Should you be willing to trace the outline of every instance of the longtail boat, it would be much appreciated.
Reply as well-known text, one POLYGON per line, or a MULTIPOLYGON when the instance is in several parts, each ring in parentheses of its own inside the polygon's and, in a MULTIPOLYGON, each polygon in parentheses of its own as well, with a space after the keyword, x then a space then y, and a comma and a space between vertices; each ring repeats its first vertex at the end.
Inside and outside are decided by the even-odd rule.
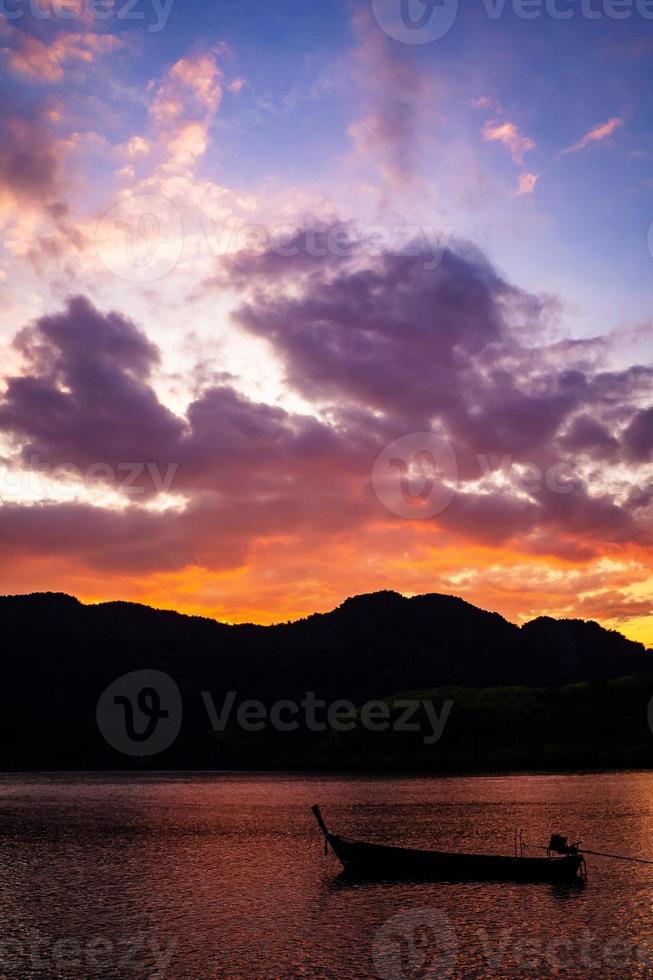
POLYGON ((312 810, 325 839, 325 851, 330 847, 340 861, 346 874, 365 879, 466 881, 513 881, 546 882, 561 884, 585 881, 585 862, 577 844, 568 844, 566 838, 556 834, 552 835, 545 857, 523 856, 523 846, 515 845, 515 855, 491 855, 416 849, 358 841, 329 832, 318 805, 313 805, 312 810))

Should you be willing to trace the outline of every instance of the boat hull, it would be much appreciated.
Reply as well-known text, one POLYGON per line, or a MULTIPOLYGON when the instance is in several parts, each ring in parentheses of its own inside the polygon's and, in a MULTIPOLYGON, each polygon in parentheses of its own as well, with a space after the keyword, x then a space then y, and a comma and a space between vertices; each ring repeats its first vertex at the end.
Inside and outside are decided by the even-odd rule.
POLYGON ((514 857, 494 855, 481 855, 411 849, 366 843, 328 833, 327 840, 348 875, 369 879, 391 879, 459 881, 515 881, 571 883, 582 879, 583 858, 578 854, 559 857, 514 857))

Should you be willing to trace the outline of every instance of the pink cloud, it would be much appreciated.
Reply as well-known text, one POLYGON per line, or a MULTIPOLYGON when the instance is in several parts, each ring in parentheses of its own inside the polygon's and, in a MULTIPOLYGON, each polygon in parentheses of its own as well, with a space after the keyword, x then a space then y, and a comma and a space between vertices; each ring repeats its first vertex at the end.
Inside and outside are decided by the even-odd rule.
POLYGON ((481 96, 471 101, 472 108, 477 109, 488 109, 500 113, 501 111, 501 105, 497 100, 490 96, 481 96))
POLYGON ((170 69, 160 84, 156 88, 155 95, 150 111, 155 120, 160 124, 170 124, 182 119, 211 117, 218 109, 222 96, 222 81, 223 74, 213 54, 209 53, 195 57, 180 58, 170 69))
POLYGON ((485 141, 496 141, 502 143, 509 151, 514 162, 522 165, 524 154, 534 149, 537 145, 532 139, 520 133, 517 125, 511 122, 494 123, 490 122, 483 127, 483 137, 485 141))
POLYGON ((623 124, 623 120, 617 117, 612 117, 606 122, 598 125, 589 131, 577 142, 561 151, 561 155, 578 152, 593 143, 600 142, 609 137, 623 124))
POLYGON ((7 38, 9 45, 2 50, 11 69, 15 72, 45 82, 58 82, 63 78, 68 65, 75 64, 89 65, 97 58, 114 52, 123 46, 123 41, 111 34, 81 33, 60 32, 53 36, 51 40, 45 41, 24 32, 18 30, 0 19, 0 34, 7 38))
MULTIPOLYGON (((164 166, 166 171, 190 168, 204 153, 208 147, 210 124, 221 103, 223 91, 222 81, 223 73, 216 59, 215 54, 211 53, 181 58, 168 71, 159 83, 150 82, 149 88, 154 94, 149 110, 156 129, 155 142, 166 151, 168 158, 164 166)), ((130 146, 139 140, 138 147, 147 142, 141 136, 130 139, 130 146)))
POLYGON ((133 136, 127 143, 124 148, 124 151, 128 157, 134 157, 147 155, 150 151, 150 145, 148 140, 140 136, 133 136))
POLYGON ((404 193, 409 185, 419 181, 416 162, 425 133, 433 123, 433 114, 438 104, 438 95, 424 70, 399 47, 382 34, 368 13, 361 9, 353 19, 359 42, 354 52, 353 73, 358 90, 363 96, 364 112, 348 127, 358 161, 365 166, 371 166, 380 173, 385 189, 390 187, 397 192, 404 193))
POLYGON ((188 166, 204 154, 208 145, 207 127, 204 123, 194 121, 183 124, 177 129, 173 138, 167 143, 171 156, 171 160, 175 165, 188 166))
POLYGON ((518 196, 529 195, 533 193, 537 182, 540 177, 536 174, 526 172, 519 175, 518 180, 518 186, 515 195, 518 196))

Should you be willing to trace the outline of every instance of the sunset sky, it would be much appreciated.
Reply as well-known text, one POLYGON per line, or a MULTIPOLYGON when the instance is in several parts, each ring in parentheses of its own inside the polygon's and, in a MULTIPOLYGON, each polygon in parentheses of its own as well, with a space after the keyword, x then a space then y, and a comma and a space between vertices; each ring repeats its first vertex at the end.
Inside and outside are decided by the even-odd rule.
POLYGON ((13 1, 0 19, 3 97, 0 108, 0 300, 0 592, 66 591, 88 601, 127 599, 233 621, 274 622, 329 609, 351 594, 380 589, 453 593, 520 623, 541 614, 592 618, 653 646, 653 387, 651 309, 653 274, 653 103, 650 97, 653 25, 642 5, 561 2, 525 19, 511 5, 465 0, 447 31, 426 43, 397 26, 398 0, 353 3, 243 2, 110 3, 13 1))

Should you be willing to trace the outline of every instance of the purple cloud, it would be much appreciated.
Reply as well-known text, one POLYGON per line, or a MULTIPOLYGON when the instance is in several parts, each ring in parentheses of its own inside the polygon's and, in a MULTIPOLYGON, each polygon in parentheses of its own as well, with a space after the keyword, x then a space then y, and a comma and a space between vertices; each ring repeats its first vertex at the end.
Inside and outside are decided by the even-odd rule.
POLYGON ((20 439, 24 461, 37 457, 40 464, 59 465, 65 462, 85 468, 99 461, 113 466, 134 461, 172 461, 185 424, 160 403, 150 385, 151 374, 158 361, 158 350, 130 320, 116 313, 101 314, 82 296, 70 300, 64 313, 42 317, 18 335, 14 344, 27 360, 29 373, 8 379, 6 394, 0 405, 0 429, 20 439))
POLYGON ((214 567, 245 560, 250 542, 270 534, 334 534, 397 518, 380 510, 371 486, 371 468, 380 450, 402 434, 434 429, 452 442, 462 483, 451 505, 433 519, 440 529, 467 539, 581 560, 600 552, 604 544, 651 540, 651 496, 631 468, 629 492, 616 500, 596 472, 596 462, 641 463, 650 451, 651 414, 636 407, 651 384, 651 371, 635 366, 619 373, 594 370, 596 341, 536 346, 547 327, 547 304, 507 283, 473 246, 447 248, 437 269, 427 268, 422 254, 384 254, 371 259, 356 246, 346 255, 280 257, 277 252, 247 253, 225 259, 210 289, 230 281, 246 293, 235 318, 244 329, 268 340, 286 368, 288 384, 315 405, 318 414, 301 414, 249 400, 226 382, 206 388, 178 418, 161 403, 153 387, 160 354, 140 329, 122 315, 97 311, 85 298, 74 298, 62 313, 39 319, 15 340, 27 363, 24 376, 10 378, 0 408, 0 429, 13 437, 27 466, 33 454, 45 461, 77 463, 143 461, 176 466, 173 490, 184 495, 186 504, 163 515, 132 504, 122 513, 83 507, 69 545, 64 540, 78 505, 1 508, 0 521, 12 526, 5 547, 78 550, 88 563, 116 567, 180 567, 191 562, 214 567), (525 465, 539 467, 539 478, 501 486, 498 477, 505 463, 512 479, 525 465))
POLYGON ((629 424, 623 436, 623 442, 629 459, 638 462, 650 462, 653 457, 653 407, 637 412, 629 424))

